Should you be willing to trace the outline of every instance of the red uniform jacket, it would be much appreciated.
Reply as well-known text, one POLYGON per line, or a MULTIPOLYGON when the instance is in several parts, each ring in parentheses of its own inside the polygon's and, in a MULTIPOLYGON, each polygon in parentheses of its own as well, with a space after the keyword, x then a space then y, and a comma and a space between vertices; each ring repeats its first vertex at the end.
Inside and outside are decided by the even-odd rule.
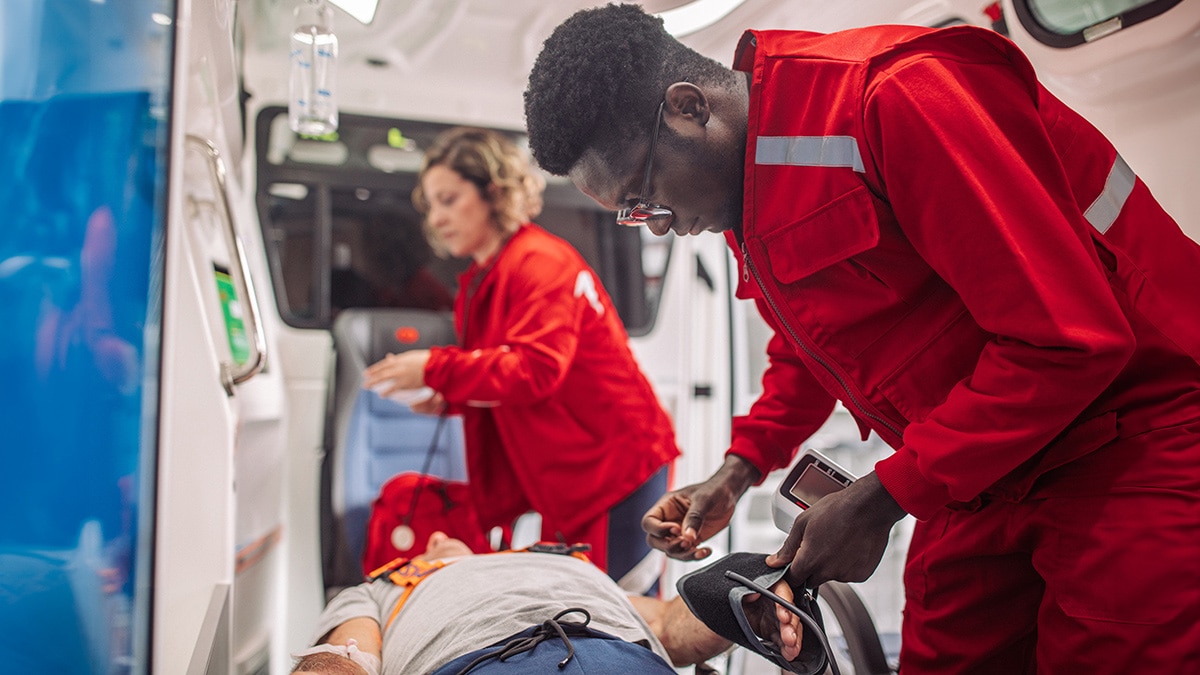
POLYGON ((747 32, 739 46, 735 67, 752 73, 743 230, 727 236, 742 261, 741 297, 753 297, 775 330, 762 398, 735 424, 731 450, 765 471, 788 464, 799 443, 823 423, 837 398, 856 417, 865 437, 871 429, 897 450, 875 466, 883 485, 905 510, 921 518, 954 501, 970 501, 982 493, 1016 501, 1033 491, 1103 489, 1072 484, 1068 471, 1037 479, 1117 438, 1200 417, 1200 248, 1181 231, 1101 133, 1039 86, 1030 65, 1011 43, 990 31, 962 26, 943 31, 891 25, 824 35, 802 32, 747 32))
POLYGON ((651 475, 679 454, 671 422, 629 349, 627 335, 609 297, 582 257, 569 244, 529 223, 516 232, 497 255, 489 270, 472 264, 462 277, 455 308, 461 347, 434 347, 425 370, 425 381, 464 414, 468 471, 483 527, 509 524, 532 507, 543 516, 543 526, 570 531, 603 513, 629 495, 651 475))

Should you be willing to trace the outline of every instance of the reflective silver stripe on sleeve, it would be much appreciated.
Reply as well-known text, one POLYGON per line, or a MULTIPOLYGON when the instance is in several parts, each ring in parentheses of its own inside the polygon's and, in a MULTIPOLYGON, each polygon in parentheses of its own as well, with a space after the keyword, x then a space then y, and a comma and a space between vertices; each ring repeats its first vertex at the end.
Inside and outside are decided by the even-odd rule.
POLYGON ((1092 226, 1102 234, 1107 232, 1119 215, 1135 184, 1136 176, 1121 156, 1117 155, 1109 174, 1102 192, 1088 208, 1085 212, 1085 217, 1092 226))
POLYGON ((855 139, 850 136, 762 136, 757 138, 755 160, 758 165, 783 165, 829 167, 848 167, 860 173, 864 172, 864 165, 855 139))

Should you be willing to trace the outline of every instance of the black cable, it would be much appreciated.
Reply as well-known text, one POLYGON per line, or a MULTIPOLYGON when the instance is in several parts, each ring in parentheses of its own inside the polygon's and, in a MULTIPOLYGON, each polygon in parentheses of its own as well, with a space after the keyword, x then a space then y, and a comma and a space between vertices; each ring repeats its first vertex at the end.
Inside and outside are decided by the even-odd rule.
MULTIPOLYGON (((432 463, 432 459, 436 451, 438 441, 447 416, 445 411, 439 414, 438 418, 430 445, 427 451, 421 472, 421 476, 427 476, 432 463)), ((420 494, 425 484, 425 480, 420 480, 414 490, 409 510, 405 515, 402 524, 407 527, 411 527, 411 522, 416 510, 420 494)))

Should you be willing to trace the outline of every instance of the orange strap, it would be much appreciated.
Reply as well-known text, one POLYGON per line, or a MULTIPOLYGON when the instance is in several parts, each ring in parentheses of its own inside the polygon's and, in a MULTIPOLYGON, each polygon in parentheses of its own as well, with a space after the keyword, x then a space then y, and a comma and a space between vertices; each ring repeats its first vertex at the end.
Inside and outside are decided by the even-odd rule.
POLYGON ((441 560, 430 562, 418 558, 410 561, 399 559, 372 573, 371 579, 379 578, 376 573, 386 573, 386 577, 393 585, 405 587, 384 627, 385 632, 395 619, 415 587, 429 575, 446 565, 441 560))

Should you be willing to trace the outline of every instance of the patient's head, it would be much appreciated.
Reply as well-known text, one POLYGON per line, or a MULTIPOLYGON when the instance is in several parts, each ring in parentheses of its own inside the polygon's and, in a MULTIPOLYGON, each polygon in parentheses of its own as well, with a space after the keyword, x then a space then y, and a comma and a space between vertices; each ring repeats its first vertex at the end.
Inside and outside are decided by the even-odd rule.
POLYGON ((416 558, 428 561, 466 556, 473 553, 469 546, 459 539, 453 538, 441 531, 436 531, 430 535, 424 552, 416 558))
POLYGON ((296 666, 297 670, 292 671, 292 675, 362 675, 365 671, 361 666, 343 656, 331 653, 319 653, 304 657, 296 666))

